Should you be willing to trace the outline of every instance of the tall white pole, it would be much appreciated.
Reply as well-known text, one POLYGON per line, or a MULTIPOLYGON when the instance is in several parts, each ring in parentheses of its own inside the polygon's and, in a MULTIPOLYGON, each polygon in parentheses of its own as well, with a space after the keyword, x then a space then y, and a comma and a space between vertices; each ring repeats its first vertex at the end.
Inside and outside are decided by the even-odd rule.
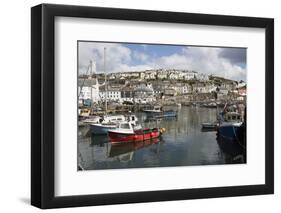
POLYGON ((106 66, 106 49, 104 46, 104 67, 105 81, 105 114, 107 114, 107 81, 106 66))
POLYGON ((93 72, 92 67, 92 60, 90 60, 90 65, 89 63, 90 69, 90 73, 89 77, 91 80, 92 76, 92 70, 93 72))

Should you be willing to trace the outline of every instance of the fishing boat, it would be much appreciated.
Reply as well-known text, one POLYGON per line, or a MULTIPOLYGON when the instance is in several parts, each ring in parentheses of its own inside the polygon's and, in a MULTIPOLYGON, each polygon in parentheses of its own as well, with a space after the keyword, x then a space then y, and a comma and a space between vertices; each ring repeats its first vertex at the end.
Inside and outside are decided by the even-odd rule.
POLYGON ((114 129, 118 126, 117 125, 116 123, 102 123, 104 124, 100 123, 102 124, 92 124, 90 125, 91 133, 97 135, 106 135, 108 131, 108 130, 113 129, 114 129))
POLYGON ((129 122, 133 124, 134 125, 136 125, 138 121, 138 118, 133 114, 131 114, 127 116, 123 115, 107 115, 102 118, 100 118, 99 123, 94 123, 90 124, 90 126, 92 134, 101 135, 105 135, 109 132, 107 131, 110 130, 117 128, 119 123, 122 122, 129 122))
POLYGON ((110 142, 114 143, 118 143, 135 142, 149 140, 160 137, 160 135, 166 130, 163 128, 141 128, 140 126, 136 126, 130 122, 121 122, 116 129, 108 130, 108 134, 110 142))
POLYGON ((219 125, 217 131, 217 140, 219 145, 222 149, 225 152, 236 157, 241 155, 242 153, 242 156, 246 156, 246 109, 244 106, 244 111, 239 108, 239 106, 235 105, 227 106, 228 104, 226 103, 222 111, 218 116, 219 125))
POLYGON ((89 116, 89 117, 81 121, 81 123, 86 124, 88 124, 99 123, 99 122, 101 118, 100 116, 89 116))
POLYGON ((216 108, 217 107, 217 103, 216 102, 212 102, 210 103, 206 103, 202 104, 202 107, 209 108, 216 108))
POLYGON ((241 117, 240 113, 236 112, 226 112, 222 117, 222 118, 218 126, 218 134, 221 138, 230 139, 228 140, 234 139, 232 140, 238 139, 239 131, 242 124, 243 123, 241 117))
POLYGON ((160 106, 153 106, 153 108, 151 109, 147 109, 143 110, 144 112, 150 114, 162 112, 162 107, 160 106))
POLYGON ((147 115, 149 117, 160 118, 173 117, 177 117, 177 111, 171 110, 169 110, 163 111, 161 106, 154 106, 153 109, 149 109, 143 110, 147 115))

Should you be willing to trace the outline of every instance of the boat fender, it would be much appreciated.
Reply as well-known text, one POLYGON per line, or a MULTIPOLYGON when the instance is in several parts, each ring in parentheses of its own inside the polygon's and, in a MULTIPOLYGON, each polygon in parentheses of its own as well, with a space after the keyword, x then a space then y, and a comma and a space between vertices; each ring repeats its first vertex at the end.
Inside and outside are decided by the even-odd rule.
POLYGON ((164 128, 160 128, 160 132, 161 134, 165 132, 167 130, 164 128))

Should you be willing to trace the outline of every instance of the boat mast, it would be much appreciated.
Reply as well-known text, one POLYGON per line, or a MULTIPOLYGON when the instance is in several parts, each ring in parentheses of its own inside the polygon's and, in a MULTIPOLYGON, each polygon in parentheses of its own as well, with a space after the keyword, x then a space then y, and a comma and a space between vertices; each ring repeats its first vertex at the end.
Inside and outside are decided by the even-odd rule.
MULTIPOLYGON (((93 96, 92 91, 92 85, 91 83, 90 88, 91 102, 91 107, 90 105, 92 111, 93 105, 93 98, 92 94, 93 96)), ((90 79, 92 79, 92 70, 93 72, 92 67, 92 60, 90 60, 90 79)))
POLYGON ((105 116, 107 113, 107 81, 106 66, 106 49, 104 46, 104 67, 105 81, 105 116))

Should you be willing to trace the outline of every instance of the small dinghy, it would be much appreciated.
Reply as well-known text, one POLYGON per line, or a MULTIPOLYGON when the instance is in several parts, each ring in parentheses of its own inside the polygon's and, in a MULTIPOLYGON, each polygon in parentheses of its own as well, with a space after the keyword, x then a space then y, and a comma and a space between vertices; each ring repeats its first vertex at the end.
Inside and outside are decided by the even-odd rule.
POLYGON ((210 123, 205 122, 207 123, 202 123, 201 126, 202 127, 202 131, 213 131, 217 130, 218 124, 217 122, 208 122, 210 123))

